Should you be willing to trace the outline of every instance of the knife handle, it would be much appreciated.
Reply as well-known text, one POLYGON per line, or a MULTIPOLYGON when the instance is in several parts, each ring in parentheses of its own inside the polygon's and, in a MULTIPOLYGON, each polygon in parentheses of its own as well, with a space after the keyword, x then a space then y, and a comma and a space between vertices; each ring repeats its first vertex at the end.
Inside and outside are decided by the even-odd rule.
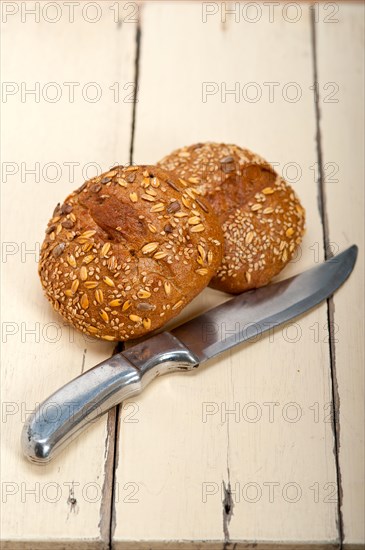
POLYGON ((140 392, 155 376, 178 370, 190 370, 198 365, 197 359, 179 340, 169 333, 162 333, 121 353, 117 354, 84 373, 65 385, 40 404, 25 422, 22 433, 21 442, 24 455, 32 462, 40 464, 47 463, 77 436, 93 421, 121 402, 140 392))

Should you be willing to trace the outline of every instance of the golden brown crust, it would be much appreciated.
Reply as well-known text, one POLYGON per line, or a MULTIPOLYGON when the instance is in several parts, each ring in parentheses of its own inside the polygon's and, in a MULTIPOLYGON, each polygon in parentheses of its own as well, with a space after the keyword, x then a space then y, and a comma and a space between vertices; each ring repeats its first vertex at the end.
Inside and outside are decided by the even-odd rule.
POLYGON ((211 281, 210 286, 231 293, 238 293, 267 284, 290 260, 301 241, 304 230, 305 212, 291 187, 285 182, 263 158, 246 149, 233 145, 213 143, 204 143, 181 148, 175 151, 160 161, 158 165, 174 174, 198 191, 211 205, 218 216, 222 225, 225 239, 224 256, 217 274, 211 281))
POLYGON ((223 235, 218 221, 211 208, 198 198, 198 191, 185 186, 173 176, 154 166, 117 167, 87 182, 67 198, 62 206, 57 206, 47 228, 39 265, 39 274, 46 294, 53 306, 66 320, 85 333, 107 340, 126 340, 141 336, 160 327, 173 317, 207 285, 221 263, 223 235))

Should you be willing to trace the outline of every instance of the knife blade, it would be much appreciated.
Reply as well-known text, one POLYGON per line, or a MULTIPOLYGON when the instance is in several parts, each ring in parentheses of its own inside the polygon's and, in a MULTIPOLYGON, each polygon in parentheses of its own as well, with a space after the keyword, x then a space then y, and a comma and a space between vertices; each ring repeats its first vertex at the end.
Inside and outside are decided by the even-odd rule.
POLYGON ((171 331, 157 334, 110 358, 79 376, 58 390, 36 408, 26 421, 22 429, 21 446, 26 459, 38 464, 47 463, 75 438, 94 420, 122 401, 139 393, 156 377, 169 372, 194 369, 204 362, 260 334, 301 315, 332 295, 345 281, 352 271, 356 261, 358 248, 355 244, 333 258, 298 275, 268 286, 246 292, 196 317, 171 331))

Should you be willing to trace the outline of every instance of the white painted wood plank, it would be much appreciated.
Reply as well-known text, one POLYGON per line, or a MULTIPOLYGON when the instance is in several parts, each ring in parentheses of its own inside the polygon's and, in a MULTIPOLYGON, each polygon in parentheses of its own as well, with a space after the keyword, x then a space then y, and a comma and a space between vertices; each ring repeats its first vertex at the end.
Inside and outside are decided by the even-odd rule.
POLYGON ((339 458, 343 499, 342 511, 345 548, 365 545, 364 460, 364 265, 364 108, 364 4, 340 5, 336 15, 337 23, 327 24, 322 21, 317 27, 317 48, 321 119, 323 161, 326 167, 324 180, 328 223, 329 239, 334 249, 342 249, 355 242, 359 247, 359 257, 357 266, 349 281, 334 297, 335 347, 335 365, 339 403, 339 458))
MULTIPOLYGON (((30 14, 22 23, 21 9, 30 3, 19 2, 19 11, 2 23, 2 80, 20 91, 3 99, 2 108, 3 133, 2 138, 2 340, 4 347, 1 382, 3 404, 2 415, 2 504, 1 537, 4 548, 103 548, 109 537, 110 509, 114 432, 108 435, 107 416, 97 422, 50 465, 39 467, 26 462, 20 451, 20 434, 26 412, 66 382, 110 355, 113 346, 88 339, 65 326, 43 295, 37 272, 36 254, 54 205, 96 171, 86 163, 96 163, 105 169, 116 162, 128 162, 132 112, 132 104, 123 101, 134 76, 135 24, 118 26, 113 20, 112 2, 103 2, 100 20, 94 23, 86 21, 76 7, 73 23, 69 22, 65 4, 59 4, 63 16, 58 23, 50 24, 41 13, 38 24, 30 14), (34 89, 38 81, 40 88, 39 102, 29 93, 22 102, 21 90, 34 89), (46 86, 53 81, 62 92, 58 102, 47 101, 57 89, 46 86), (110 88, 115 82, 119 83, 122 99, 116 103, 110 88), (75 82, 75 102, 70 102, 65 82, 75 82), (88 101, 96 89, 89 82, 94 82, 103 95, 96 103, 88 101), (70 163, 75 163, 74 176, 69 175, 70 163), (36 167, 37 175, 25 172, 36 167)), ((55 17, 50 9, 47 18, 55 17)), ((94 17, 91 8, 87 18, 94 17)))
MULTIPOLYGON (((325 304, 300 319, 294 326, 278 331, 272 336, 228 354, 196 373, 171 375, 151 385, 134 403, 134 424, 123 411, 121 421, 117 481, 119 489, 132 482, 134 489, 133 498, 120 496, 115 504, 114 549, 135 548, 222 547, 225 539, 242 546, 248 541, 257 542, 261 549, 273 544, 305 544, 323 547, 337 540, 336 475, 331 424, 325 415, 331 398, 329 350, 326 341, 327 309, 325 304), (234 503, 233 516, 224 520, 222 484, 230 481, 234 503), (269 417, 269 403, 274 403, 274 420, 269 417), (239 417, 224 412, 237 406, 239 417), (257 422, 250 421, 255 413, 262 416, 257 422), (262 493, 255 503, 255 489, 262 493), (270 497, 270 483, 275 496, 270 497), (298 413, 298 422, 291 421, 298 413)), ((307 230, 299 261, 292 263, 281 276, 286 277, 322 260, 323 240, 313 168, 316 159, 313 97, 310 23, 307 6, 302 7, 302 15, 295 24, 285 21, 281 4, 272 23, 264 7, 258 23, 249 23, 242 17, 222 23, 220 11, 202 23, 202 4, 164 4, 153 2, 143 6, 139 97, 134 162, 155 162, 176 147, 204 140, 232 142, 251 148, 277 164, 295 187, 307 210, 307 230), (232 94, 221 100, 222 88, 233 89, 238 81, 240 96, 236 102, 232 94), (216 93, 202 100, 202 86, 209 81, 216 93), (255 91, 263 96, 255 103, 247 100, 255 91), (273 102, 269 98, 269 86, 264 83, 275 83, 273 102), (295 102, 290 102, 297 92, 301 97, 295 102), (295 167, 302 174, 296 182, 295 167)), ((181 318, 220 302, 225 296, 207 289, 188 309, 181 318)))

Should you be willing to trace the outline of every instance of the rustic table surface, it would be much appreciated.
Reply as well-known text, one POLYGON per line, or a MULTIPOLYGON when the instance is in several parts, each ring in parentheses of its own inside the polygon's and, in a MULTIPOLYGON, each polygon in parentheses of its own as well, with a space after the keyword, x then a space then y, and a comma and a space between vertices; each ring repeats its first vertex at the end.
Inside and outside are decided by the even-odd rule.
MULTIPOLYGON (((1 537, 4 549, 76 549, 277 548, 364 548, 364 440, 363 293, 364 8, 362 4, 319 4, 239 3, 100 2, 2 2, 2 258, 3 310, 2 333, 2 514, 1 537), (44 468, 27 463, 20 453, 19 437, 26 414, 54 390, 111 354, 114 345, 89 340, 63 324, 43 296, 37 274, 37 257, 45 226, 55 204, 89 177, 118 163, 153 163, 178 146, 206 140, 236 143, 263 154, 296 189, 307 211, 307 231, 299 253, 281 275, 284 279, 357 242, 361 253, 353 275, 332 299, 294 322, 227 354, 193 374, 176 374, 160 379, 134 400, 126 402, 96 422, 58 458, 44 468)), ((227 298, 209 288, 180 316, 182 320, 227 298)))

